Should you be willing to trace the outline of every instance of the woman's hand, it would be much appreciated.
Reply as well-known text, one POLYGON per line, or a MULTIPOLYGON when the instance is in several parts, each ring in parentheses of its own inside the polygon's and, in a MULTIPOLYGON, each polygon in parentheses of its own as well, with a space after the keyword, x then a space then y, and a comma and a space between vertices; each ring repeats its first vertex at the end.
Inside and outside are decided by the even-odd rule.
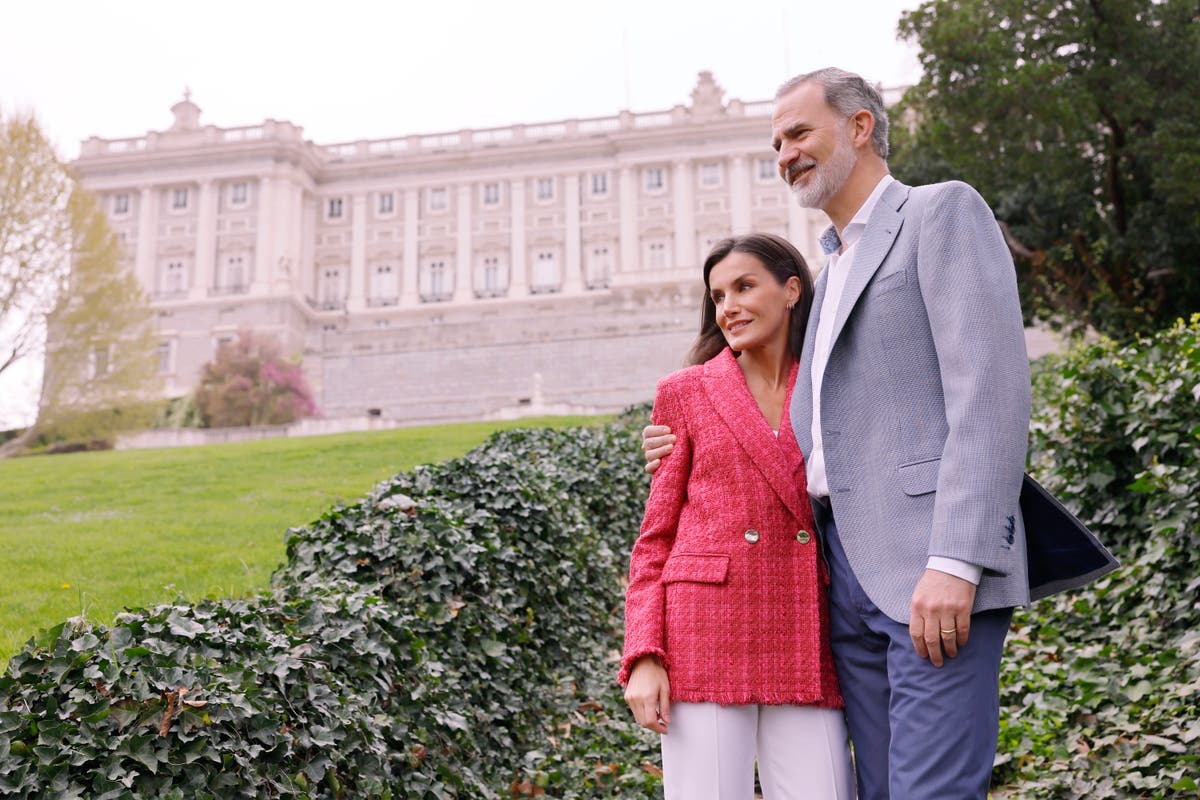
POLYGON ((669 693, 669 680, 667 672, 656 656, 646 655, 635 662, 623 697, 631 709, 638 724, 661 734, 666 734, 669 721, 670 706, 669 693))
POLYGON ((668 426, 662 425, 650 425, 643 429, 643 448, 647 462, 645 469, 647 473, 654 474, 658 469, 661 459, 671 452, 675 438, 668 426))

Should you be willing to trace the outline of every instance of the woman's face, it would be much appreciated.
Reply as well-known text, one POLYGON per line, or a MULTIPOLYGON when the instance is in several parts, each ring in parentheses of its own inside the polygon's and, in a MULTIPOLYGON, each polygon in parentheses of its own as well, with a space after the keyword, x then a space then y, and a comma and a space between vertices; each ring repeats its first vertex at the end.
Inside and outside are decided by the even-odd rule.
POLYGON ((787 306, 796 302, 800 296, 799 280, 793 277, 785 284, 781 284, 756 256, 740 252, 732 252, 712 268, 709 274, 710 296, 715 306, 717 323, 731 349, 742 352, 775 345, 786 345, 790 312, 787 306))

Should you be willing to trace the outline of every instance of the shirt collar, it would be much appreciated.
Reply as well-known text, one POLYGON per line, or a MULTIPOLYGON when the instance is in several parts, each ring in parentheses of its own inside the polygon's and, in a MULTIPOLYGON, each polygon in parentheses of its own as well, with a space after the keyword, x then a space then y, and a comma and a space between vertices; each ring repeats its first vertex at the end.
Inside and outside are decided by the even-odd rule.
POLYGON ((860 237, 879 199, 888 186, 896 180, 889 174, 885 174, 876 185, 868 197, 839 235, 835 227, 831 226, 820 236, 820 243, 824 252, 828 254, 841 250, 843 252, 848 248, 855 244, 860 237))

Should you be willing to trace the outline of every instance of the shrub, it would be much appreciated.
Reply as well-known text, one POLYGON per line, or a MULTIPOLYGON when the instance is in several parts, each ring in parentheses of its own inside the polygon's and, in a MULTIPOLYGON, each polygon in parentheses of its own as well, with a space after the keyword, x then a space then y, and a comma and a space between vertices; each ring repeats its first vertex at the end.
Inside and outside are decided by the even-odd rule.
POLYGON ((204 366, 200 383, 195 393, 195 404, 206 427, 220 427, 286 424, 318 413, 309 387, 299 365, 282 357, 279 343, 275 339, 259 337, 247 330, 240 330, 236 341, 221 345, 214 360, 204 366))
POLYGON ((653 741, 633 728, 613 681, 620 644, 620 584, 639 519, 646 486, 632 418, 603 429, 508 431, 460 459, 395 477, 356 504, 334 508, 311 526, 289 532, 288 563, 275 574, 271 591, 252 599, 165 606, 125 614, 109 629, 77 620, 51 630, 13 659, 0 684, 0 795, 16 797, 402 797, 469 798, 547 796, 570 798, 641 796, 658 783, 653 741))
POLYGON ((1200 760, 1200 388, 1200 314, 1189 321, 1123 346, 1106 339, 1042 363, 1036 373, 1031 470, 1113 548, 1126 566, 1083 591, 1052 598, 1016 616, 1004 666, 1000 780, 1011 783, 1017 798, 1075 798, 1196 797, 1200 760))

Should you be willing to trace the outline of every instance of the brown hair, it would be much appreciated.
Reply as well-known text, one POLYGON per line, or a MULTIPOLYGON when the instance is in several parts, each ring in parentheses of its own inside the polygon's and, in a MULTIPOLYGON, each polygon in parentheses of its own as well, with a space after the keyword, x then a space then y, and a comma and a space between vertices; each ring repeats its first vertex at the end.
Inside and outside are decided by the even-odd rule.
POLYGON ((728 346, 716 319, 716 306, 711 296, 710 273, 714 267, 733 252, 745 253, 756 257, 782 286, 792 277, 798 277, 802 293, 790 313, 788 328, 788 349, 794 359, 799 362, 813 294, 813 282, 805 260, 794 246, 781 237, 765 233, 754 233, 722 240, 715 245, 704 262, 703 277, 705 292, 702 301, 700 331, 687 357, 687 364, 699 364, 708 361, 728 346))

